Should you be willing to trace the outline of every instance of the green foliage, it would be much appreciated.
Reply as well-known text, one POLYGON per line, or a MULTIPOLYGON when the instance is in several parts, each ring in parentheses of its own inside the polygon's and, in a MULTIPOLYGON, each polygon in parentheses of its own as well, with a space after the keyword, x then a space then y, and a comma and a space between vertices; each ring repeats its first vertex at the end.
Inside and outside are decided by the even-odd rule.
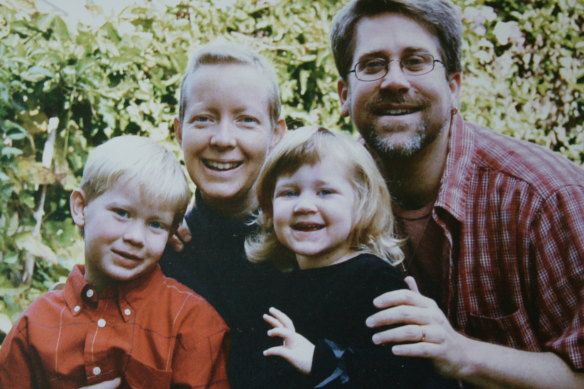
MULTIPOLYGON (((178 147, 171 138, 170 127, 177 110, 179 82, 192 48, 221 37, 250 46, 263 54, 274 63, 279 77, 286 120, 291 128, 306 124, 317 124, 352 131, 350 121, 341 118, 336 90, 337 75, 329 48, 328 36, 332 17, 343 4, 333 0, 261 1, 238 0, 221 8, 209 1, 185 0, 163 9, 154 5, 131 7, 97 27, 80 24, 73 27, 57 15, 37 12, 30 0, 12 0, 10 4, 0 6, 0 132, 0 332, 6 332, 22 310, 35 298, 56 282, 64 279, 74 263, 82 262, 83 245, 68 212, 68 193, 77 185, 89 149, 111 137, 128 133, 145 135, 164 141, 179 155, 178 147)), ((461 107, 467 119, 505 133, 541 144, 562 153, 579 164, 584 164, 584 132, 582 128, 582 3, 578 0, 509 0, 503 1, 457 0, 465 15, 465 69, 461 107)))

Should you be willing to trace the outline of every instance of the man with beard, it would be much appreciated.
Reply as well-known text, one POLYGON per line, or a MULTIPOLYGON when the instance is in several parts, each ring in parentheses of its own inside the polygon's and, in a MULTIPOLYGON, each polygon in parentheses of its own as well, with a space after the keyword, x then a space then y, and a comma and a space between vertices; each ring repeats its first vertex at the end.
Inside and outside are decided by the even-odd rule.
POLYGON ((372 339, 377 344, 391 344, 394 354, 430 358, 442 374, 479 387, 584 388, 584 182, 584 171, 561 157, 536 145, 506 137, 464 121, 457 110, 461 79, 461 22, 457 10, 446 0, 355 0, 345 6, 335 18, 331 37, 334 56, 340 76, 338 90, 344 115, 350 115, 370 151, 377 159, 393 197, 392 205, 403 234, 407 237, 405 269, 419 284, 408 277, 410 289, 385 293, 373 302, 381 310, 366 321, 370 327, 400 324, 406 325, 378 332, 372 339))

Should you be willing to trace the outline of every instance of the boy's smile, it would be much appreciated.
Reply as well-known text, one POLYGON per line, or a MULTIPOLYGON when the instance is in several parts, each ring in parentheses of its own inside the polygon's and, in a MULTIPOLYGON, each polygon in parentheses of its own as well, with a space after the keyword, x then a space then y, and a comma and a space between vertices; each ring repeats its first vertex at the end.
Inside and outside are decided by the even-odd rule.
POLYGON ((71 197, 72 212, 75 223, 84 230, 86 265, 85 278, 99 290, 118 281, 128 281, 139 277, 153 270, 162 255, 170 233, 174 216, 174 210, 165 208, 158 203, 154 204, 146 199, 136 182, 121 179, 108 190, 87 204, 83 191, 75 191, 71 197))
POLYGON ((304 165, 293 174, 280 176, 276 182, 273 204, 273 220, 276 236, 283 245, 295 253, 300 269, 328 266, 349 259, 354 252, 350 246, 350 236, 353 229, 353 212, 355 199, 354 190, 344 170, 345 166, 333 158, 326 158, 314 165, 304 165))

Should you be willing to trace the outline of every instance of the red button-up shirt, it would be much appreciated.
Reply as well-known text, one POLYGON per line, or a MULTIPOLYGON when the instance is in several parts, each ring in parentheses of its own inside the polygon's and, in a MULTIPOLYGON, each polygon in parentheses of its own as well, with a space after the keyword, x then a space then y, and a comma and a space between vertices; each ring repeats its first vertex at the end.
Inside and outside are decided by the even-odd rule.
POLYGON ((451 129, 447 161, 439 193, 432 212, 432 219, 443 231, 444 255, 426 259, 443 261, 442 304, 454 328, 477 339, 530 351, 550 351, 557 354, 575 369, 584 369, 584 170, 560 156, 533 144, 511 138, 463 121, 460 116, 456 116, 451 129))
POLYGON ((71 273, 63 290, 50 292, 40 297, 27 309, 6 338, 0 350, 0 388, 75 388, 119 377, 123 379, 123 387, 142 388, 168 388, 172 385, 191 388, 229 389, 226 372, 226 345, 228 329, 216 311, 202 298, 181 284, 164 276, 158 267, 148 275, 98 294, 84 278, 84 266, 77 266, 71 273))

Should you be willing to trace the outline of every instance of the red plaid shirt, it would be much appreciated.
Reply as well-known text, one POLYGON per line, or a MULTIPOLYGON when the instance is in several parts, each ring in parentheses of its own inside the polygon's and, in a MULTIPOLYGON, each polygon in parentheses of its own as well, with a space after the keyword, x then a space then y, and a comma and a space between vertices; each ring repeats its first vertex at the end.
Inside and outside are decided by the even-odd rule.
POLYGON ((205 300, 174 280, 164 277, 159 268, 142 278, 104 292, 99 296, 84 278, 84 266, 77 266, 70 275, 64 290, 47 293, 34 302, 24 313, 5 340, 0 350, 0 388, 76 388, 122 376, 123 387, 142 388, 168 388, 172 385, 191 388, 228 389, 225 342, 228 329, 221 318, 205 300))
POLYGON ((431 216, 444 232, 445 242, 443 303, 453 327, 474 338, 529 351, 552 351, 576 369, 584 369, 584 170, 561 157, 536 145, 501 135, 487 129, 464 122, 460 116, 456 116, 451 129, 447 162, 439 194, 431 216))

